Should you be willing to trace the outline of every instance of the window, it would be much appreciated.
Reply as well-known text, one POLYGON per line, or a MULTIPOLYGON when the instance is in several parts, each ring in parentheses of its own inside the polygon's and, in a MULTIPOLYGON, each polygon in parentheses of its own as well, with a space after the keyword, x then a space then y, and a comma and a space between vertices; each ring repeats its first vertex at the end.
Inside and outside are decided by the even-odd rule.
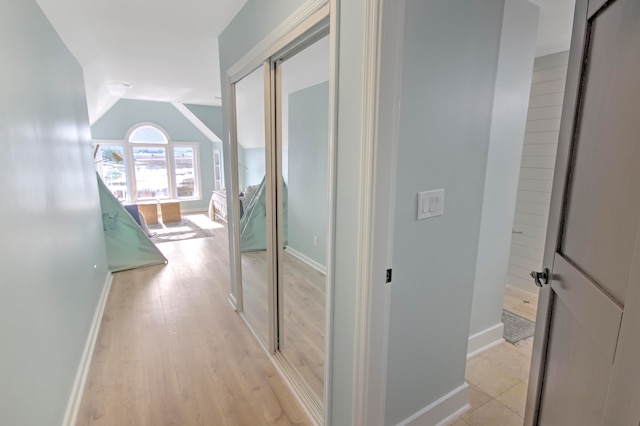
POLYGON ((123 146, 100 146, 98 161, 97 165, 99 173, 103 178, 106 185, 118 200, 123 201, 128 199, 128 192, 124 159, 125 155, 123 146))
POLYGON ((198 145, 193 143, 170 142, 168 135, 160 128, 152 124, 141 124, 134 127, 124 142, 100 141, 99 156, 96 166, 106 185, 119 200, 135 202, 139 200, 176 198, 181 199, 200 199, 198 145))
POLYGON ((168 137, 160 130, 156 127, 151 125, 141 125, 130 132, 128 140, 131 143, 168 143, 168 137))
POLYGON ((178 197, 193 197, 195 193, 195 174, 194 151, 194 147, 180 146, 173 147, 174 159, 174 166, 178 197))
POLYGON ((222 190, 222 172, 221 157, 222 159, 221 153, 219 149, 215 149, 214 152, 214 190, 222 190))
POLYGON ((169 184, 167 162, 167 155, 165 147, 144 146, 133 146, 134 174, 135 174, 137 198, 169 198, 169 184))

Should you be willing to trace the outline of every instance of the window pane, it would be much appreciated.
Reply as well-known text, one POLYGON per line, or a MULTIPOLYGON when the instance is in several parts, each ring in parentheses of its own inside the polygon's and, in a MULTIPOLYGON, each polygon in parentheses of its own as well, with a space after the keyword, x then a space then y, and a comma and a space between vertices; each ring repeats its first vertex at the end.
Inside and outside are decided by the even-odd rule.
POLYGON ((169 196, 166 151, 165 147, 133 147, 133 154, 138 198, 166 198, 169 196))
POLYGON ((108 188, 118 200, 123 201, 128 199, 128 195, 127 186, 123 148, 119 146, 105 146, 100 148, 100 155, 99 170, 104 182, 108 188))
POLYGON ((137 128, 130 134, 129 138, 129 142, 136 143, 168 143, 167 138, 163 132, 156 128, 148 125, 144 125, 137 128))
POLYGON ((194 147, 174 147, 175 174, 176 179, 177 193, 178 198, 189 197, 195 197, 195 178, 194 155, 194 147))

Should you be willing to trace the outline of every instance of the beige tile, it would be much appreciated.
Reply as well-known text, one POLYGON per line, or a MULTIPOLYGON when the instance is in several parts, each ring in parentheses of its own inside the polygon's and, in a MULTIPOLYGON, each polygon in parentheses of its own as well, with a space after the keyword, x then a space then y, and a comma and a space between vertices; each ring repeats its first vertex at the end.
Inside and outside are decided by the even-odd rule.
POLYGON ((466 374, 466 378, 469 383, 474 385, 484 392, 494 397, 504 392, 522 380, 516 377, 506 371, 498 364, 489 360, 484 357, 479 356, 471 359, 467 363, 466 374))
POLYGON ((508 310, 523 317, 535 322, 536 318, 537 310, 537 305, 531 304, 520 304, 509 307, 508 310))
POLYGON ((496 365, 507 373, 519 380, 523 380, 529 376, 530 364, 530 358, 521 353, 514 345, 505 342, 480 354, 479 357, 484 359, 489 363, 496 365))
POLYGON ((464 416, 466 416, 487 403, 493 398, 488 394, 480 389, 480 388, 473 384, 469 383, 469 403, 471 407, 464 416))
POLYGON ((533 346, 533 337, 530 337, 530 338, 522 340, 516 343, 514 346, 519 352, 525 356, 530 360, 531 358, 533 346))
POLYGON ((496 399, 504 405, 519 415, 524 417, 526 403, 527 389, 527 384, 523 381, 514 386, 502 394, 497 396, 496 399))
POLYGON ((469 418, 464 420, 471 426, 523 426, 523 419, 498 401, 494 399, 487 404, 475 411, 469 418))
POLYGON ((468 426, 468 422, 467 424, 464 420, 460 419, 461 420, 457 420, 454 424, 453 422, 450 426, 468 426))

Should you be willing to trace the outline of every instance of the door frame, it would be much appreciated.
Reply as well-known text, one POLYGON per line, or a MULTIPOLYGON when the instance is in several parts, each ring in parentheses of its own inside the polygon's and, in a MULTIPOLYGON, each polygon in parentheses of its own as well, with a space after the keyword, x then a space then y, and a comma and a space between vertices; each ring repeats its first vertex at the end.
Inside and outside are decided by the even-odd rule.
MULTIPOLYGON (((581 73, 587 50, 588 36, 587 20, 596 12, 589 8, 589 0, 576 0, 565 90, 552 191, 543 262, 542 268, 553 272, 555 253, 559 248, 563 225, 563 215, 567 206, 567 200, 564 195, 570 181, 571 175, 570 163, 573 156, 573 142, 576 135, 582 82, 581 73)), ((527 397, 524 425, 532 426, 538 423, 540 401, 542 394, 544 373, 552 315, 553 294, 550 283, 540 289, 531 362, 531 367, 527 397)), ((605 2, 598 0, 600 6, 605 2)))

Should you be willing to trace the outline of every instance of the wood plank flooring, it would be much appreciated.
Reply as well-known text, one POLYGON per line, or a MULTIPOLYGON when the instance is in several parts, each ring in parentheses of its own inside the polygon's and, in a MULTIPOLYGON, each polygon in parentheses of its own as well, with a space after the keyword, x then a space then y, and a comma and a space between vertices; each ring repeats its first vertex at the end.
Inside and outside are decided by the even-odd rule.
MULTIPOLYGON (((280 340, 280 351, 295 368, 314 395, 317 401, 321 406, 324 395, 324 344, 326 276, 284 250, 283 284, 284 298, 283 302, 284 336, 280 340)), ((263 250, 242 253, 242 269, 244 314, 266 346, 269 338, 269 315, 267 303, 269 299, 267 279, 267 252, 263 250)))
MULTIPOLYGON (((284 254, 283 286, 284 298, 283 305, 284 337, 281 341, 280 351, 296 369, 315 395, 318 402, 322 403, 324 392, 324 345, 325 323, 325 298, 326 276, 290 254, 285 249, 284 254)), ((244 314, 266 344, 269 339, 268 324, 269 326, 267 270, 267 251, 250 251, 241 254, 242 264, 244 314)))
POLYGON ((231 309, 227 301, 229 290, 227 228, 219 227, 212 238, 203 238, 159 244, 160 248, 169 260, 169 265, 144 268, 115 274, 88 376, 77 425, 307 425, 311 423, 263 350, 238 314, 231 309))
POLYGON ((324 392, 324 345, 325 323, 325 298, 326 276, 290 254, 285 249, 283 278, 284 292, 284 339, 281 339, 281 351, 284 355, 296 368, 316 396, 319 402, 323 400, 324 392))

